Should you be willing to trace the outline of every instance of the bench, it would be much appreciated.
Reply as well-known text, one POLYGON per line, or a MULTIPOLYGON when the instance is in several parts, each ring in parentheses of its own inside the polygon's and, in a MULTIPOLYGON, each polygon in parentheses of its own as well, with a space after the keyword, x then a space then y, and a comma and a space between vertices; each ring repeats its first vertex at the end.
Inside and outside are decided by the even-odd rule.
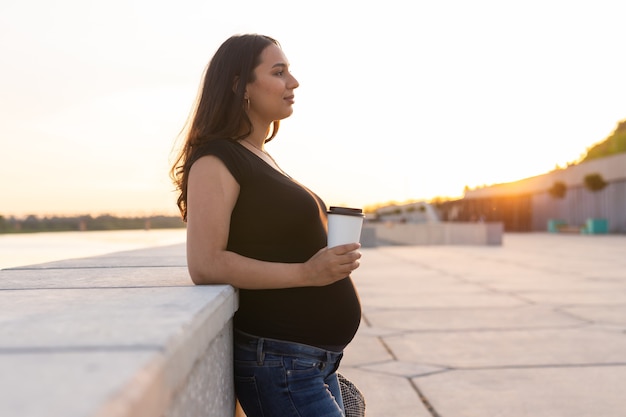
POLYGON ((561 225, 557 226, 557 228, 558 232, 563 233, 580 233, 584 230, 584 226, 573 225, 563 224, 565 225, 561 225))

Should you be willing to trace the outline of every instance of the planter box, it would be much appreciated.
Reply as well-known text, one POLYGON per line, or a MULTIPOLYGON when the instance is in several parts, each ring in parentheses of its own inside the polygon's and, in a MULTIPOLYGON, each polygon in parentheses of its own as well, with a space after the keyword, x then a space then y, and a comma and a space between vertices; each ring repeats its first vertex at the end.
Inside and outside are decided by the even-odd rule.
POLYGON ((566 225, 567 224, 564 220, 558 219, 549 219, 548 222, 548 232, 554 233, 558 233, 559 232, 561 227, 566 225))
POLYGON ((604 234, 608 233, 608 220, 603 218, 589 218, 586 222, 585 233, 592 234, 604 234))

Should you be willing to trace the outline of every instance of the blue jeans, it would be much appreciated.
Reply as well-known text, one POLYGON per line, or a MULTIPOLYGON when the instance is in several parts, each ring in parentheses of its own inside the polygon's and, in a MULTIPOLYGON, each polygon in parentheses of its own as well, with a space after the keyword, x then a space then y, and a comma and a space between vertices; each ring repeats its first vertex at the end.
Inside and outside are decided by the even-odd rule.
POLYGON ((297 343, 257 337, 235 330, 234 343, 234 356, 235 390, 239 401, 247 417, 344 417, 344 408, 336 372, 343 353, 328 351, 315 347, 297 343))

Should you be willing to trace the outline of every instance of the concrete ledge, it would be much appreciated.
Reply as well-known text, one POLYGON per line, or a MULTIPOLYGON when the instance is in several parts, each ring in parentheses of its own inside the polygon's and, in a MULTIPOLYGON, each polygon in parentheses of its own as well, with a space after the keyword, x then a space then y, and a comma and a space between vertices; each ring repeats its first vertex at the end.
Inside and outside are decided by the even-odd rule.
POLYGON ((0 415, 27 417, 60 416, 145 417, 162 416, 175 417, 188 415, 219 416, 233 415, 235 406, 232 376, 232 317, 237 308, 237 293, 231 286, 196 286, 191 283, 187 272, 184 245, 117 253, 99 257, 63 261, 0 271, 0 369, 0 415))
POLYGON ((503 223, 461 222, 441 222, 437 223, 370 223, 363 226, 362 241, 364 247, 374 246, 372 242, 379 244, 418 245, 502 245, 503 223))

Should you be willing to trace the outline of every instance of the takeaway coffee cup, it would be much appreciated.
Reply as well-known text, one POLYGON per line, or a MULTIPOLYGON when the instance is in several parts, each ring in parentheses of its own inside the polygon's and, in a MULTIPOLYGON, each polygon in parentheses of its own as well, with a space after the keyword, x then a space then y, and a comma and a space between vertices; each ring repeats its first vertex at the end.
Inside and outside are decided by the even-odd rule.
POLYGON ((343 244, 359 242, 364 215, 361 209, 356 208, 338 207, 330 207, 327 213, 328 217, 328 247, 331 248, 343 244))

